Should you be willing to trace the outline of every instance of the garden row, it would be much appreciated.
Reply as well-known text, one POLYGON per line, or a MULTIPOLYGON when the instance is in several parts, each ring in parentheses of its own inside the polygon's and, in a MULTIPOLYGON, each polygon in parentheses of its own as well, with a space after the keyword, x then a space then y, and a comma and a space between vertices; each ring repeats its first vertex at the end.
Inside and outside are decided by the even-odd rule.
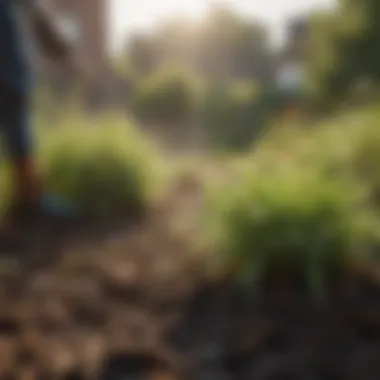
MULTIPOLYGON (((285 277, 300 282, 317 298, 325 297, 332 280, 355 272, 360 268, 372 267, 376 259, 379 232, 380 156, 380 133, 377 127, 378 111, 368 110, 345 119, 341 118, 313 130, 297 128, 276 128, 264 138, 259 147, 241 159, 241 180, 207 188, 208 201, 203 220, 209 249, 216 252, 218 267, 223 273, 232 272, 245 287, 256 292, 271 280, 285 277)), ((145 207, 157 189, 157 160, 145 141, 132 127, 118 126, 111 120, 98 121, 99 125, 85 126, 78 116, 70 126, 40 133, 40 159, 49 188, 88 214, 100 217, 117 213, 138 206, 145 207)), ((1 192, 2 203, 6 204, 6 192, 1 192)))

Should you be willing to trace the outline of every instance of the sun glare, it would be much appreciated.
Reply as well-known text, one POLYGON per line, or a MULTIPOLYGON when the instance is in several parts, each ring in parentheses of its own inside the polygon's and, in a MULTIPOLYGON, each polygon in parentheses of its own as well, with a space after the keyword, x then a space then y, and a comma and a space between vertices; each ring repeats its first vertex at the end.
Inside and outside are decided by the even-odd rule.
POLYGON ((136 30, 148 30, 155 26, 159 21, 167 19, 171 16, 180 14, 193 19, 200 18, 212 3, 223 2, 228 4, 243 14, 250 15, 257 17, 268 23, 273 33, 278 34, 283 27, 283 23, 287 16, 312 9, 316 7, 326 7, 330 6, 336 2, 336 0, 181 0, 110 0, 109 19, 110 25, 111 43, 115 48, 120 42, 120 37, 126 35, 136 30))

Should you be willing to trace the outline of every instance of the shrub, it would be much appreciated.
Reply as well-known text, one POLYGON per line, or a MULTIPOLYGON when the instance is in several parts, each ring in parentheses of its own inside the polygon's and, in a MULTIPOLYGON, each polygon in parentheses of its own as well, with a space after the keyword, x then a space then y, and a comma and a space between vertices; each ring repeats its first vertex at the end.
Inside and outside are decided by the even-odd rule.
POLYGON ((97 121, 96 128, 92 125, 83 125, 78 118, 74 124, 63 129, 49 133, 45 131, 41 142, 42 150, 41 160, 47 184, 50 189, 68 201, 84 213, 93 216, 110 216, 129 211, 142 209, 145 205, 149 195, 149 174, 150 166, 148 150, 139 137, 131 128, 115 126, 113 120, 97 121))
POLYGON ((378 129, 377 120, 369 121, 367 119, 368 124, 363 126, 356 134, 354 147, 352 150, 350 160, 347 164, 353 169, 354 176, 363 183, 367 187, 370 200, 375 207, 379 210, 380 204, 380 134, 378 129))
POLYGON ((352 114, 346 114, 326 124, 321 124, 314 130, 302 134, 301 131, 292 136, 288 134, 289 141, 288 150, 296 160, 298 164, 307 167, 319 167, 328 178, 350 178, 367 190, 368 201, 378 207, 380 198, 380 177, 379 173, 380 151, 380 135, 378 127, 379 112, 368 109, 364 112, 356 112, 352 114))
POLYGON ((315 296, 323 296, 327 280, 351 267, 356 259, 361 259, 372 236, 373 221, 369 214, 360 205, 360 193, 355 186, 349 186, 345 183, 326 179, 324 176, 300 171, 287 169, 265 174, 250 173, 242 184, 229 189, 224 186, 222 190, 212 195, 208 217, 210 225, 213 229, 212 238, 216 243, 218 249, 224 253, 220 262, 223 268, 232 267, 242 281, 257 287, 265 281, 281 274, 301 275, 315 296))
POLYGON ((291 94, 285 94, 282 90, 275 88, 269 87, 264 89, 260 94, 259 102, 260 106, 263 111, 268 113, 270 112, 279 115, 285 109, 286 105, 294 99, 291 94))
POLYGON ((222 85, 211 88, 205 94, 201 111, 201 120, 210 144, 217 148, 231 150, 241 150, 250 147, 255 136, 259 134, 265 123, 264 116, 257 104, 257 92, 255 87, 251 85, 231 84, 233 85, 222 85))
POLYGON ((156 74, 144 80, 138 85, 133 98, 132 107, 136 116, 141 120, 145 122, 158 124, 181 125, 189 121, 194 111, 195 103, 195 83, 189 76, 182 72, 173 70, 156 74))

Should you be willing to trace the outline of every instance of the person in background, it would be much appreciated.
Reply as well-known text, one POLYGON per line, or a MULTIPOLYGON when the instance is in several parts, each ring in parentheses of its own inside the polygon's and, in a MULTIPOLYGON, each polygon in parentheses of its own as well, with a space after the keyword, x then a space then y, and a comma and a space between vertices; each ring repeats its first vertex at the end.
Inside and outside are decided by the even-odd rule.
POLYGON ((29 66, 28 57, 29 48, 23 34, 24 29, 20 17, 20 13, 24 13, 31 28, 29 32, 33 34, 38 47, 42 54, 54 58, 57 63, 74 66, 76 54, 57 28, 52 12, 42 1, 34 0, 0 0, 0 132, 11 167, 13 186, 13 197, 5 216, 5 222, 0 230, 0 236, 12 226, 24 226, 30 223, 35 223, 37 217, 43 216, 66 217, 74 211, 58 198, 48 193, 44 187, 36 162, 32 132, 32 120, 31 97, 33 90, 33 76, 29 66))

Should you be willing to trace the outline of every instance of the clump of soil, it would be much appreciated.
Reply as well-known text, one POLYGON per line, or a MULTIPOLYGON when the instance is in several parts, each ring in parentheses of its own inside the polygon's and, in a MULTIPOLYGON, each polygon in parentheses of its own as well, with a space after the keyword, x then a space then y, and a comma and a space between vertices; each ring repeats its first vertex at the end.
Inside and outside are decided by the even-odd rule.
POLYGON ((367 275, 343 282, 331 291, 325 303, 317 303, 300 287, 278 286, 266 289, 259 299, 250 298, 230 280, 211 281, 205 278, 184 230, 174 226, 181 218, 190 219, 189 215, 202 207, 202 194, 197 183, 187 178, 167 200, 149 214, 145 221, 135 226, 128 225, 111 234, 88 233, 73 236, 62 245, 49 236, 35 236, 29 248, 29 261, 45 248, 44 255, 51 253, 49 264, 32 266, 18 276, 16 272, 2 274, 0 292, 0 379, 40 380, 45 379, 95 379, 208 380, 239 379, 272 380, 345 379, 380 380, 380 286, 367 275))

